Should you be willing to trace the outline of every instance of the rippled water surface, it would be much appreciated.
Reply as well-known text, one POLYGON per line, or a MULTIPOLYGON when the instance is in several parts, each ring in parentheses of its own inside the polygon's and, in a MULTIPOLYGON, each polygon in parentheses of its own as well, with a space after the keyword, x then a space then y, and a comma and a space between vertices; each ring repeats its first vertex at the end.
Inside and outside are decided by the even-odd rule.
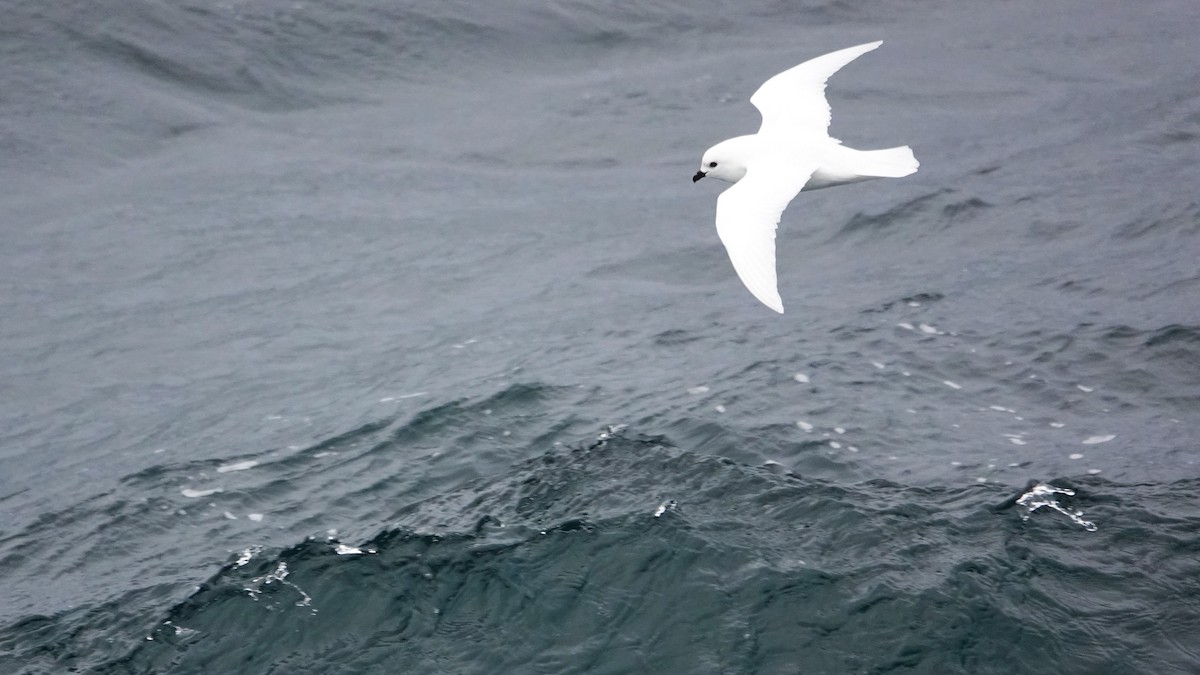
POLYGON ((0 671, 19 673, 638 673, 1192 673, 1200 670, 1200 433, 1200 197, 1200 60, 1193 44, 1200 8, 1183 0, 1060 3, 624 2, 415 3, 150 0, 0 1, 0 671), (779 227, 779 282, 789 312, 779 317, 755 302, 734 275, 712 225, 718 186, 689 181, 705 147, 758 125, 748 97, 765 78, 815 55, 880 38, 886 43, 831 79, 832 134, 859 148, 911 144, 923 165, 915 176, 800 194, 779 227))

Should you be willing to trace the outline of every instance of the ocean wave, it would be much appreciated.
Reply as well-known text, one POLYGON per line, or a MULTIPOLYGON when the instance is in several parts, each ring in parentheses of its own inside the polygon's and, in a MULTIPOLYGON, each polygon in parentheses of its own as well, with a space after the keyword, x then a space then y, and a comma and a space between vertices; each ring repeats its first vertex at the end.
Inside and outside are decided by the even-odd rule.
POLYGON ((134 2, 71 2, 42 7, 24 17, 26 48, 13 47, 14 51, 35 54, 46 48, 39 43, 58 44, 59 59, 86 61, 91 72, 100 64, 112 64, 103 77, 123 88, 136 80, 121 81, 138 74, 182 95, 194 94, 260 110, 302 107, 337 100, 349 90, 337 87, 337 78, 360 80, 388 76, 402 79, 419 71, 419 63, 438 49, 467 48, 499 30, 486 21, 474 21, 451 7, 393 6, 351 1, 318 5, 288 2, 179 3, 141 0, 134 2))
MULTIPOLYGON (((658 439, 606 435, 603 441, 550 453, 516 465, 502 476, 477 481, 397 512, 393 526, 358 544, 313 539, 272 553, 252 548, 237 554, 191 596, 160 615, 157 627, 133 650, 98 667, 98 672, 193 672, 252 667, 260 670, 300 663, 327 671, 384 672, 397 661, 430 672, 472 668, 485 661, 500 670, 530 668, 575 672, 581 663, 612 659, 611 642, 628 642, 628 663, 659 672, 760 671, 786 666, 834 671, 909 668, 971 673, 1034 670, 1048 662, 1069 662, 1083 669, 1180 665, 1187 660, 1182 632, 1197 619, 1184 587, 1200 572, 1200 563, 1172 552, 1198 544, 1193 481, 1161 486, 1122 486, 1094 479, 1055 489, 1076 499, 1060 509, 1081 510, 1099 526, 1091 530, 1011 498, 995 507, 1002 487, 916 488, 880 481, 842 487, 690 453, 658 439), (1165 578, 1122 562, 1126 557, 1169 559, 1175 571, 1165 578), (1117 591, 1123 600, 1116 608, 1105 599, 1117 591), (713 613, 724 617, 714 634, 713 613)), ((16 641, 29 650, 29 623, 16 641)))

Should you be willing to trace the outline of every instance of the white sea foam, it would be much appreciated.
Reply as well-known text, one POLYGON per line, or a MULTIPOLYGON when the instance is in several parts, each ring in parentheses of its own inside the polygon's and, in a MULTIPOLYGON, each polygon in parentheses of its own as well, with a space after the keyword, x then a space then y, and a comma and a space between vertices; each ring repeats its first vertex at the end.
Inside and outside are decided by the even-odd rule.
POLYGON ((1116 435, 1112 434, 1106 435, 1098 435, 1089 437, 1080 442, 1083 444, 1090 445, 1106 443, 1116 438, 1116 435))
POLYGON ((274 571, 249 580, 248 585, 243 588, 254 600, 258 601, 263 592, 262 587, 277 583, 291 588, 299 594, 300 599, 293 604, 299 607, 311 607, 312 597, 293 582, 287 580, 289 570, 286 561, 279 561, 274 571))
POLYGON ((256 466, 260 463, 255 460, 244 460, 246 461, 237 462, 217 467, 216 471, 219 473, 223 473, 246 470, 256 466))
POLYGON ((406 394, 381 398, 379 402, 383 403, 423 396, 428 395, 428 392, 422 392, 417 392, 406 394))
POLYGON ((235 567, 241 567, 245 565, 257 554, 262 551, 261 547, 253 546, 240 551, 238 560, 235 563, 235 567))
POLYGON ((181 494, 186 497, 193 498, 200 498, 219 493, 223 491, 221 488, 214 488, 202 490, 197 490, 189 488, 185 488, 181 490, 181 494))
POLYGON ((350 546, 340 543, 338 543, 334 548, 336 554, 341 555, 356 555, 373 554, 377 552, 370 549, 362 549, 350 546))
POLYGON ((1075 496, 1075 492, 1069 489, 1056 487, 1044 484, 1038 484, 1019 497, 1016 503, 1027 508, 1027 513, 1022 516, 1023 520, 1028 520, 1030 514, 1045 507, 1066 515, 1071 521, 1081 526, 1088 531, 1095 531, 1098 527, 1093 523, 1084 519, 1081 510, 1070 511, 1059 504, 1056 499, 1055 495, 1075 496))

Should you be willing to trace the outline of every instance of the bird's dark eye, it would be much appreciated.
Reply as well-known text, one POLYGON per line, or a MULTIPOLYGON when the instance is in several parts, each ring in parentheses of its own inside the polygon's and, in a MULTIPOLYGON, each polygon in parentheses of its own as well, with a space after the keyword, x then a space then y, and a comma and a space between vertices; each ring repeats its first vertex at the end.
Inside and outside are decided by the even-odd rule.
POLYGON ((709 163, 709 168, 714 168, 717 166, 717 162, 714 161, 709 163))

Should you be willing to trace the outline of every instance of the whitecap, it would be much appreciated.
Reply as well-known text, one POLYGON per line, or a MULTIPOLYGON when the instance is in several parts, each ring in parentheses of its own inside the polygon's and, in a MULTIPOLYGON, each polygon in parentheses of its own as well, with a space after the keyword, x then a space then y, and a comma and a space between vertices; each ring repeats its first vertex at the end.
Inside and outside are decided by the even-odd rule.
POLYGON ((260 463, 255 460, 246 460, 243 461, 217 467, 216 471, 219 473, 223 473, 246 470, 256 466, 260 463))
POLYGON ((1028 520, 1030 514, 1042 508, 1047 507, 1068 517, 1073 522, 1081 526, 1088 531, 1094 531, 1098 528, 1094 523, 1084 519, 1080 510, 1070 511, 1059 504, 1054 496, 1060 494, 1068 496, 1074 496, 1075 492, 1069 489, 1056 487, 1039 483, 1018 498, 1016 503, 1027 508, 1027 514, 1022 516, 1022 520, 1028 520))
POLYGON ((340 543, 338 543, 334 548, 335 553, 339 555, 356 555, 373 554, 377 552, 370 549, 361 549, 340 543))
POLYGON ((219 493, 223 491, 221 488, 214 488, 203 490, 198 490, 187 488, 181 489, 181 494, 186 497, 193 498, 200 498, 219 493))

